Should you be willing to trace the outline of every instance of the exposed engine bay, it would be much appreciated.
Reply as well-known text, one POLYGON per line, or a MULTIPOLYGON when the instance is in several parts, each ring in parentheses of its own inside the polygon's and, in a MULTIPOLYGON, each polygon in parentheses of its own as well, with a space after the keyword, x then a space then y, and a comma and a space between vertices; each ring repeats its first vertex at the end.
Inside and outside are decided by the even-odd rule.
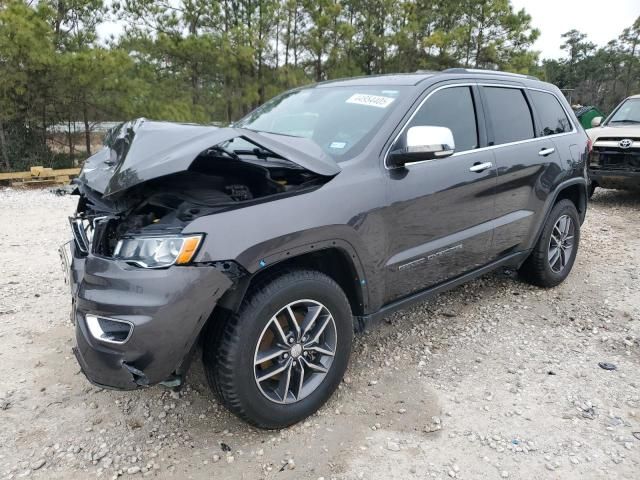
MULTIPOLYGON (((75 181, 80 198, 76 215, 72 222, 75 237, 81 252, 111 257, 118 242, 123 236, 172 232, 179 233, 186 224, 198 217, 272 200, 316 188, 327 182, 332 177, 319 174, 286 159, 280 154, 249 142, 244 138, 235 138, 207 148, 190 161, 187 169, 138 182, 125 190, 106 195, 94 189, 86 178, 98 169, 88 160, 91 170, 85 166, 89 173, 75 181)), ((115 176, 123 162, 121 158, 118 164, 104 173, 115 176)), ((129 151, 119 146, 119 153, 129 151)), ((119 175, 129 174, 127 169, 119 175)), ((110 165, 108 161, 101 164, 110 165)))

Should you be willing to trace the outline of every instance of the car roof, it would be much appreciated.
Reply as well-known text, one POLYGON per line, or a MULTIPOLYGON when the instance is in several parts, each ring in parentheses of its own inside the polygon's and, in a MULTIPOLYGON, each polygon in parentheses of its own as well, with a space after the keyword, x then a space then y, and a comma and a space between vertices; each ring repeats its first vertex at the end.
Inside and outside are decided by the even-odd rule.
POLYGON ((635 94, 637 95, 632 95, 627 98, 635 99, 640 98, 640 94, 635 94))
POLYGON ((451 68, 440 71, 419 71, 412 73, 373 75, 339 79, 320 82, 314 86, 318 87, 351 86, 383 86, 387 85, 404 86, 415 86, 426 80, 439 78, 445 76, 453 78, 459 75, 463 75, 467 77, 478 77, 484 79, 492 79, 526 81, 534 81, 541 85, 546 84, 533 76, 494 70, 489 70, 458 68, 451 68))

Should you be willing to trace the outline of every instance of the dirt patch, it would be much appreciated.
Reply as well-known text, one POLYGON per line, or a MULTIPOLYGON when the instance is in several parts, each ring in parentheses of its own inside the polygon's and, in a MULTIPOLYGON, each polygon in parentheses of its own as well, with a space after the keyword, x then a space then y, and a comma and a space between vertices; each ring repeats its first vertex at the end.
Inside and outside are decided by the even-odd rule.
POLYGON ((490 275, 392 317, 376 331, 357 337, 349 371, 339 390, 321 411, 301 424, 279 432, 260 431, 247 426, 223 409, 208 391, 200 363, 196 363, 184 391, 177 395, 159 386, 127 394, 92 387, 81 374, 71 351, 74 330, 69 320, 69 295, 63 282, 56 249, 69 235, 66 218, 76 206, 74 197, 57 197, 46 191, 0 191, 0 248, 3 265, 0 281, 0 427, 0 478, 68 478, 112 477, 282 479, 563 478, 637 478, 640 465, 640 440, 632 435, 640 429, 640 196, 622 192, 598 190, 590 207, 574 272, 561 287, 543 291, 499 274, 490 275), (611 372, 598 367, 599 362, 611 362, 618 368, 611 372))

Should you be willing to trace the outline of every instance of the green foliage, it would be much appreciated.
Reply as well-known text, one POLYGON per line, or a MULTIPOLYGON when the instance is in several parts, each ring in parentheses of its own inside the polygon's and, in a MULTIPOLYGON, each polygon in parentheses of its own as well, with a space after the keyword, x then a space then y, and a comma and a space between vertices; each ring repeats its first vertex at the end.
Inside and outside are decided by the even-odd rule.
POLYGON ((610 41, 606 46, 598 48, 588 40, 587 35, 574 29, 563 34, 564 43, 560 46, 566 52, 566 58, 559 60, 544 60, 542 67, 545 79, 563 88, 573 104, 594 105, 608 113, 625 97, 635 93, 640 93, 640 16, 632 25, 624 30, 618 38, 610 41))
POLYGON ((0 2, 0 169, 17 169, 33 162, 47 164, 63 148, 73 159, 82 152, 91 153, 90 131, 96 122, 128 119, 139 116, 185 122, 232 122, 283 90, 308 83, 342 77, 462 66, 503 69, 527 73, 536 70, 537 54, 530 49, 538 34, 525 11, 515 11, 508 0, 123 0, 106 2, 102 0, 10 0, 0 2), (117 38, 99 39, 98 30, 106 22, 119 25, 123 31, 117 38), (52 126, 71 125, 82 124, 87 134, 51 134, 52 126), (24 148, 25 144, 36 144, 29 154, 24 148))

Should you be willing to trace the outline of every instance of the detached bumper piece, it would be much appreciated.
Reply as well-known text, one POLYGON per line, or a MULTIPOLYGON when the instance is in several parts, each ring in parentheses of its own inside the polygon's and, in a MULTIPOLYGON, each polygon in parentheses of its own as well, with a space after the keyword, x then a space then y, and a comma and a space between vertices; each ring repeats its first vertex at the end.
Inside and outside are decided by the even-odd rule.
POLYGON ((77 344, 74 353, 83 372, 92 383, 103 387, 126 390, 163 382, 174 384, 177 378, 175 374, 191 350, 202 328, 222 295, 233 283, 224 273, 212 266, 175 266, 164 269, 140 269, 115 260, 92 255, 82 256, 75 241, 72 245, 72 256, 70 281, 73 297, 77 344))

